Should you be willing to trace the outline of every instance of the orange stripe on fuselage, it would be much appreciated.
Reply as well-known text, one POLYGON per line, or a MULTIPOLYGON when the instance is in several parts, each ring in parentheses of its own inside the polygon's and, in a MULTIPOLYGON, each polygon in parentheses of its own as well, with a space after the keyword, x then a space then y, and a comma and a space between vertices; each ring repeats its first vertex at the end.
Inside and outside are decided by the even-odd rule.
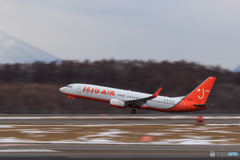
POLYGON ((109 105, 111 106, 120 108, 124 108, 124 106, 113 105, 109 105))
MULTIPOLYGON (((157 108, 146 106, 135 106, 136 108, 152 110, 164 112, 186 112, 202 110, 206 109, 207 105, 206 107, 197 107, 193 105, 195 104, 192 104, 192 103, 185 100, 184 100, 179 103, 179 104, 174 107, 169 109, 165 109, 157 108), (183 108, 182 103, 186 104, 185 105, 183 108)), ((108 103, 110 103, 110 100, 107 100, 95 98, 83 96, 71 94, 68 94, 64 93, 67 95, 71 97, 79 98, 84 99, 96 101, 108 103)))
POLYGON ((158 111, 165 112, 192 112, 200 110, 202 110, 206 109, 206 107, 202 107, 188 106, 188 105, 184 107, 184 108, 183 110, 181 104, 179 104, 174 107, 169 109, 162 109, 151 107, 147 107, 147 109, 158 111))

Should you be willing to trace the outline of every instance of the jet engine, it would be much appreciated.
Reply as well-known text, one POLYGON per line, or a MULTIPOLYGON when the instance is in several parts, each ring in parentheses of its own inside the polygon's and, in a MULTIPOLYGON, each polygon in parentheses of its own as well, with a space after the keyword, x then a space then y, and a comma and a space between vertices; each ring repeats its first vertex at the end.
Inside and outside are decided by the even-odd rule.
POLYGON ((122 108, 126 107, 125 106, 125 102, 121 100, 115 99, 111 99, 110 102, 110 106, 122 108))

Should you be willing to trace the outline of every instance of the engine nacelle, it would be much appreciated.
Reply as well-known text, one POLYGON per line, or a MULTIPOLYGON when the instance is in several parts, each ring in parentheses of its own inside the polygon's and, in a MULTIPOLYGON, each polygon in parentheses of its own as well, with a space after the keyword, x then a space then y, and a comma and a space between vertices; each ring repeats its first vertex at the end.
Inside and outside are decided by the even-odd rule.
POLYGON ((126 107, 125 106, 125 102, 121 100, 115 99, 111 99, 110 102, 110 106, 122 108, 126 107))

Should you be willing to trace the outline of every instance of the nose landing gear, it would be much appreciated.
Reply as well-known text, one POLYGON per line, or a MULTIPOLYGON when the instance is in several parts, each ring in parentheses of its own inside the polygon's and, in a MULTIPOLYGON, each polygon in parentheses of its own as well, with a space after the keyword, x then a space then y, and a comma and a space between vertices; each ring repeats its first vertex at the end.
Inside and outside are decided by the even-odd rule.
POLYGON ((75 99, 74 101, 75 97, 71 96, 69 96, 67 97, 72 99, 72 104, 75 104, 75 99))
POLYGON ((132 109, 131 113, 134 114, 136 114, 136 110, 132 109))

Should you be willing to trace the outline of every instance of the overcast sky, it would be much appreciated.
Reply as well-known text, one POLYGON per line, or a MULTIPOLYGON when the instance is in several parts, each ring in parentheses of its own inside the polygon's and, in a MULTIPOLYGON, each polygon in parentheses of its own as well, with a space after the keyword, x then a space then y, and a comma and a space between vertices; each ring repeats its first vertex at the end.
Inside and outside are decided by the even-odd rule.
POLYGON ((0 0, 0 29, 28 43, 44 50, 51 54, 63 59, 84 61, 86 59, 92 60, 109 59, 134 59, 147 60, 152 59, 158 61, 167 60, 172 61, 181 60, 192 61, 207 65, 219 65, 225 68, 232 69, 240 64, 240 0, 0 0))

